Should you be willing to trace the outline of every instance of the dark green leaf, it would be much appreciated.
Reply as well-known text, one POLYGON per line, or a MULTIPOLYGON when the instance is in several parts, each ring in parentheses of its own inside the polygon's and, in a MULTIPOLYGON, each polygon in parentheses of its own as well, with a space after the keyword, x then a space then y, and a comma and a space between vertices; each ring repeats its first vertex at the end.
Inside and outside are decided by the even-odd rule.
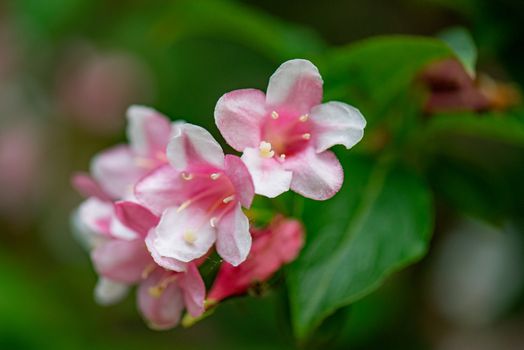
POLYGON ((328 54, 322 62, 321 67, 325 82, 325 93, 327 100, 340 100, 354 105, 361 110, 368 120, 368 126, 372 127, 392 114, 400 114, 405 108, 405 99, 400 97, 408 93, 418 73, 431 62, 454 56, 451 50, 442 40, 427 38, 403 36, 397 37, 384 37, 365 40, 347 47, 335 50, 328 54))
POLYGON ((288 280, 293 323, 296 335, 300 338, 304 338, 328 316, 341 307, 356 301, 379 287, 388 275, 423 256, 426 251, 432 228, 432 202, 428 189, 416 176, 401 169, 392 168, 388 162, 371 163, 362 159, 348 159, 346 169, 347 179, 341 192, 332 200, 325 202, 307 202, 304 211, 304 221, 307 228, 307 243, 297 261, 290 267, 288 280))

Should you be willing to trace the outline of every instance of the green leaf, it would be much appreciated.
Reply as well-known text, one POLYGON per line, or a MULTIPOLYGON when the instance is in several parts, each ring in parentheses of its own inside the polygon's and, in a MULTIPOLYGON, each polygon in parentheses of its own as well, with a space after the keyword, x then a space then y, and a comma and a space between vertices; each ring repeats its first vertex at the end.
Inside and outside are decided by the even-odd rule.
POLYGON ((473 40, 469 32, 465 28, 459 27, 454 27, 439 33, 438 37, 445 41, 455 53, 467 72, 471 77, 475 77, 475 67, 477 59, 477 49, 473 40))
POLYGON ((164 20, 156 28, 155 37, 159 37, 168 42, 186 37, 214 37, 244 45, 260 53, 265 57, 273 60, 279 64, 284 60, 308 56, 312 54, 319 53, 327 48, 318 35, 307 29, 296 25, 292 25, 244 5, 225 0, 202 0, 197 2, 192 0, 177 1, 167 12, 164 20))
POLYGON ((435 192, 455 210, 493 222, 500 223, 511 217, 522 217, 522 208, 521 199, 524 194, 524 190, 521 184, 524 172, 524 110, 516 110, 509 112, 493 112, 485 114, 461 113, 434 116, 419 134, 413 148, 420 152, 425 162, 429 162, 426 172, 435 192))
POLYGON ((467 112, 451 113, 433 116, 426 126, 427 137, 435 137, 436 135, 449 134, 461 135, 493 140, 500 141, 517 146, 524 146, 524 110, 518 110, 506 113, 498 112, 492 112, 488 114, 478 114, 471 112, 467 112))
POLYGON ((429 38, 402 36, 394 36, 369 39, 346 47, 334 50, 325 57, 320 66, 325 83, 325 100, 339 100, 352 104, 361 110, 368 121, 368 129, 391 116, 401 119, 406 118, 405 113, 406 96, 410 91, 414 81, 419 72, 431 62, 447 58, 453 57, 453 51, 441 40, 429 38))
POLYGON ((390 274, 422 257, 426 252, 432 229, 433 220, 432 201, 428 189, 416 176, 404 170, 392 167, 389 162, 382 161, 374 163, 360 158, 351 158, 347 160, 345 186, 334 199, 324 202, 307 201, 304 210, 304 221, 307 228, 307 243, 298 259, 290 266, 288 280, 292 318, 295 334, 300 338, 304 338, 321 323, 321 321, 341 307, 351 304, 378 288, 390 274))

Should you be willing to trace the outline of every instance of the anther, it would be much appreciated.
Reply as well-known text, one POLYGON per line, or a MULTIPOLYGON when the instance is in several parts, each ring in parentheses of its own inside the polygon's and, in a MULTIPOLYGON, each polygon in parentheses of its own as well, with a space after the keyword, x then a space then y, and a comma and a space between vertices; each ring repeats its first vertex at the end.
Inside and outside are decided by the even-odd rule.
POLYGON ((229 196, 225 198, 224 198, 222 202, 225 204, 226 204, 234 200, 234 195, 230 195, 232 196, 229 196))
POLYGON ((189 244, 193 244, 196 240, 197 238, 195 232, 194 232, 190 230, 186 230, 183 235, 183 239, 189 244))
POLYGON ((210 220, 210 226, 214 228, 215 226, 216 228, 216 223, 217 219, 216 217, 212 217, 210 220))
POLYGON ((305 114, 301 116, 300 115, 299 120, 302 122, 306 122, 308 120, 309 116, 308 114, 305 114))
POLYGON ((212 173, 210 176, 210 177, 212 180, 216 180, 220 177, 220 173, 212 173))
POLYGON ((282 154, 278 157, 282 160, 285 160, 286 156, 286 154, 282 154))
POLYGON ((190 173, 182 172, 181 176, 182 176, 183 179, 188 181, 192 179, 193 179, 194 175, 190 173))
POLYGON ((271 114, 272 119, 276 120, 277 119, 279 118, 279 115, 276 111, 272 111, 271 114))
POLYGON ((311 138, 311 134, 309 133, 304 133, 303 135, 302 133, 302 138, 306 140, 309 140, 311 138))
POLYGON ((148 289, 148 292, 152 297, 156 298, 160 298, 164 290, 164 289, 162 286, 158 285, 154 286, 153 286, 148 289))
POLYGON ((264 158, 272 158, 274 155, 274 150, 273 152, 271 143, 264 141, 263 140, 260 144, 259 149, 260 156, 264 158))

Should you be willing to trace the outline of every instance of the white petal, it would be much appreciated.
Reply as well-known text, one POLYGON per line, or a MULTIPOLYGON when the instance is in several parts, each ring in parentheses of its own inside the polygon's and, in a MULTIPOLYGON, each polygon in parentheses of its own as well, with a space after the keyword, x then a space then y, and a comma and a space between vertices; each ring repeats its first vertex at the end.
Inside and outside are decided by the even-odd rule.
POLYGON ((317 154, 312 148, 305 149, 305 151, 286 160, 285 167, 293 172, 293 176, 290 189, 308 198, 319 200, 325 200, 330 198, 336 194, 340 189, 343 182, 344 174, 340 163, 333 152, 329 151, 325 151, 317 154))
POLYGON ((175 259, 161 256, 159 252, 158 252, 154 243, 157 237, 157 231, 153 228, 146 237, 145 240, 145 244, 153 259, 158 265, 168 270, 179 272, 186 271, 187 267, 187 263, 182 262, 175 259))
POLYGON ((100 153, 94 157, 91 163, 91 173, 96 181, 100 184, 101 188, 114 199, 122 199, 132 192, 134 185, 148 170, 138 166, 130 148, 124 145, 119 145, 100 153))
POLYGON ((101 277, 98 281, 94 291, 95 300, 99 305, 106 306, 114 304, 120 301, 128 294, 129 288, 127 284, 120 283, 107 278, 101 277))
POLYGON ((348 149, 352 147, 362 139, 366 122, 359 110, 345 103, 333 101, 314 107, 311 111, 311 119, 314 124, 314 131, 313 131, 316 150, 319 153, 337 144, 343 145, 348 149))
POLYGON ((276 160, 272 158, 268 159, 260 156, 258 149, 250 148, 246 148, 241 158, 246 165, 252 177, 255 189, 255 193, 271 198, 273 198, 289 190, 293 172, 283 169, 281 164, 276 160))
POLYGON ((266 109, 265 102, 266 98, 264 93, 258 90, 252 89, 242 89, 233 91, 222 96, 216 104, 214 115, 216 124, 222 135, 229 145, 241 153, 246 147, 257 147, 260 142, 260 131, 261 125, 266 113, 266 109))
POLYGON ((168 118, 164 116, 157 111, 151 108, 143 106, 133 105, 127 110, 128 125, 127 132, 131 147, 137 155, 154 157, 158 157, 158 153, 164 153, 171 133, 171 124, 168 118))
POLYGON ((249 231, 249 220, 243 212, 240 203, 237 203, 236 207, 222 218, 218 223, 217 234, 217 244, 216 242, 217 251, 222 258, 234 266, 241 264, 248 256, 251 246, 252 241, 250 232, 249 231))
POLYGON ((176 208, 170 208, 165 211, 162 216, 159 224, 156 229, 157 236, 153 243, 155 249, 161 256, 175 259, 184 262, 189 262, 206 254, 215 241, 216 237, 215 229, 210 225, 209 216, 205 211, 190 206, 180 211, 176 208))
POLYGON ((281 106, 286 106, 298 113, 308 113, 312 107, 321 103, 322 99, 322 79, 318 70, 310 61, 302 59, 296 59, 285 62, 281 65, 270 78, 268 87, 266 100, 268 105, 276 107, 281 106))
POLYGON ((138 233, 132 230, 126 226, 118 219, 114 213, 113 213, 110 224, 110 231, 112 236, 118 239, 127 240, 131 240, 135 239, 140 236, 139 235, 138 233))
POLYGON ((167 157, 173 167, 178 170, 185 170, 190 164, 199 163, 205 163, 210 164, 218 168, 222 168, 224 161, 224 154, 222 148, 209 132, 202 127, 187 123, 174 124, 173 136, 170 141, 167 148, 167 157))

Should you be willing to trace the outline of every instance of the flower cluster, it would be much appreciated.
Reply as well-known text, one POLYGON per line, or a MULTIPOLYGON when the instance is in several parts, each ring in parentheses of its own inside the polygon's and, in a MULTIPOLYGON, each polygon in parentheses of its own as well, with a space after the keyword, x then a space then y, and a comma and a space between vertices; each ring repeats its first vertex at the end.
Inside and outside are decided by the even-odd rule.
POLYGON ((72 181, 80 193, 87 197, 75 213, 74 220, 76 230, 89 248, 94 266, 100 278, 95 291, 96 300, 103 305, 119 301, 133 285, 138 285, 138 306, 147 323, 154 329, 167 329, 178 325, 184 309, 193 317, 199 317, 205 310, 205 305, 212 305, 228 297, 246 293, 254 284, 266 281, 284 264, 289 263, 298 255, 303 243, 304 230, 298 221, 278 214, 266 228, 254 228, 246 215, 256 194, 272 198, 290 189, 308 198, 323 200, 330 198, 340 189, 343 181, 342 167, 334 154, 327 149, 336 144, 352 147, 362 138, 365 120, 357 109, 340 102, 322 103, 322 80, 316 67, 307 60, 291 60, 280 66, 270 79, 267 93, 251 89, 238 90, 225 94, 216 104, 215 121, 226 142, 243 156, 225 155, 219 144, 205 128, 179 121, 172 123, 168 118, 150 108, 134 106, 127 111, 129 145, 117 146, 101 153, 92 160, 90 174, 76 174, 72 181), (206 299, 206 288, 198 269, 215 251, 223 261, 206 299))

